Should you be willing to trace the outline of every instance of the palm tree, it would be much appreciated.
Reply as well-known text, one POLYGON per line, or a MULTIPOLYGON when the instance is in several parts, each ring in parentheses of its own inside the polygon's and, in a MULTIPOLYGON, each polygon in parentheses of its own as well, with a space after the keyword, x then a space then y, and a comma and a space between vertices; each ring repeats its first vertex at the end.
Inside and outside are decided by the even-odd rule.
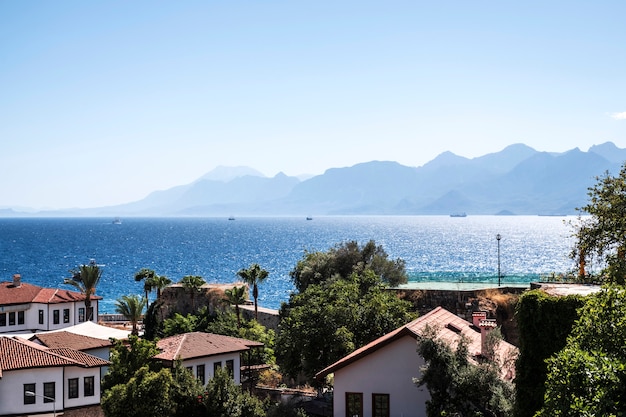
POLYGON ((80 265, 79 269, 70 271, 72 274, 72 278, 65 278, 64 283, 74 286, 76 288, 85 295, 86 321, 92 320, 91 296, 95 294, 96 288, 99 283, 102 273, 102 271, 93 259, 88 265, 80 265))
POLYGON ((261 268, 259 264, 254 263, 247 269, 241 269, 237 274, 248 284, 253 287, 253 294, 255 310, 255 319, 259 320, 258 319, 258 305, 257 301, 258 297, 258 288, 257 284, 262 282, 269 276, 269 272, 261 268))
POLYGON ((138 335, 138 322, 142 319, 143 310, 147 303, 146 297, 140 297, 137 295, 125 295, 116 301, 115 306, 116 312, 123 315, 126 319, 130 321, 132 325, 132 335, 138 335))
POLYGON ((231 289, 225 291, 225 293, 227 300, 230 304, 235 306, 235 309, 237 317, 238 328, 242 327, 241 326, 240 315, 240 310, 239 305, 243 304, 247 301, 246 292, 246 287, 242 286, 238 287, 236 286, 231 289))
POLYGON ((151 283, 153 289, 156 289, 157 293, 156 297, 158 299, 161 297, 162 291, 165 288, 173 282, 168 278, 165 276, 157 275, 152 278, 151 283))
POLYGON ((153 290, 153 286, 152 281, 156 275, 155 271, 147 268, 143 268, 135 273, 134 279, 137 282, 144 280, 144 289, 145 293, 146 303, 148 303, 148 294, 153 290))
POLYGON ((195 276, 190 275, 183 277, 179 283, 187 290, 190 292, 192 304, 192 308, 195 312, 195 295, 200 292, 200 288, 207 282, 200 276, 195 276))

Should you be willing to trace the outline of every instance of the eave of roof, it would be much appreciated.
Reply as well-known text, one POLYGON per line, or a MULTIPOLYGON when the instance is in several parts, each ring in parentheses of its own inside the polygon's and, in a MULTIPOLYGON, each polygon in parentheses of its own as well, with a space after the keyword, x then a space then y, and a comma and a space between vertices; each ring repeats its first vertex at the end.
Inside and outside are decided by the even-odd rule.
POLYGON ((156 346, 162 351, 153 358, 170 362, 179 359, 185 360, 190 359, 213 356, 228 353, 237 353, 248 350, 253 347, 261 347, 265 345, 259 342, 238 338, 202 332, 193 332, 173 336, 159 340, 156 346))

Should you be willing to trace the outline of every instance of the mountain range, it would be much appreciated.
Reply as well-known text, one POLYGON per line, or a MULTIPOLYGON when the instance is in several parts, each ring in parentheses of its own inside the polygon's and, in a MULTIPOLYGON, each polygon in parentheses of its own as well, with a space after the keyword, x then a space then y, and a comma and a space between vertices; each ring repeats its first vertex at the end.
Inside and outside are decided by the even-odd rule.
MULTIPOLYGON (((38 216, 275 216, 355 215, 447 215, 453 213, 466 213, 470 215, 565 215, 578 213, 576 208, 584 206, 588 200, 587 189, 597 182, 597 178, 607 173, 617 175, 626 158, 626 149, 620 149, 610 142, 592 146, 586 153, 577 148, 561 153, 540 152, 523 144, 513 144, 498 152, 470 159, 446 151, 421 167, 409 167, 390 161, 372 161, 348 167, 328 169, 324 174, 307 178, 291 177, 280 173, 270 179, 250 167, 219 167, 191 183, 152 193, 143 199, 122 205, 98 208, 37 212, 38 216)), ((6 216, 20 215, 19 212, 7 209, 0 213, 6 216)))

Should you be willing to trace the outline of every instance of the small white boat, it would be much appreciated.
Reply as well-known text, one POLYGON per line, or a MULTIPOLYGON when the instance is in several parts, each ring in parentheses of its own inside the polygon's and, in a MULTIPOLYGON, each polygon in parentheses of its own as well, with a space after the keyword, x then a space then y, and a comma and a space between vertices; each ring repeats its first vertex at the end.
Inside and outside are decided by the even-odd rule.
POLYGON ((306 220, 313 220, 313 217, 309 216, 308 217, 307 215, 306 220))
POLYGON ((116 217, 112 222, 112 224, 122 224, 122 222, 120 218, 118 217, 116 217))

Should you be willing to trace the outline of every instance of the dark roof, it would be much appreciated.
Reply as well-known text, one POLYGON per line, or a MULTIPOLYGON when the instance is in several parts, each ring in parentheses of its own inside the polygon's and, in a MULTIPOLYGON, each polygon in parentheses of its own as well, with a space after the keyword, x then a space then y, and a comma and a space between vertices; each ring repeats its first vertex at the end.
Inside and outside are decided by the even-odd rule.
MULTIPOLYGON (((84 301, 87 297, 80 292, 61 289, 49 288, 45 288, 26 283, 22 283, 18 286, 14 286, 13 282, 0 282, 0 305, 24 304, 31 303, 41 303, 52 304, 79 301, 84 301)), ((91 299, 96 301, 103 298, 92 294, 91 299)))
POLYGON ((192 332, 173 336, 162 339, 157 342, 157 346, 162 352, 154 357, 161 360, 172 361, 179 359, 183 360, 211 356, 227 353, 246 351, 253 347, 262 347, 264 343, 244 339, 210 333, 198 332, 192 332))

